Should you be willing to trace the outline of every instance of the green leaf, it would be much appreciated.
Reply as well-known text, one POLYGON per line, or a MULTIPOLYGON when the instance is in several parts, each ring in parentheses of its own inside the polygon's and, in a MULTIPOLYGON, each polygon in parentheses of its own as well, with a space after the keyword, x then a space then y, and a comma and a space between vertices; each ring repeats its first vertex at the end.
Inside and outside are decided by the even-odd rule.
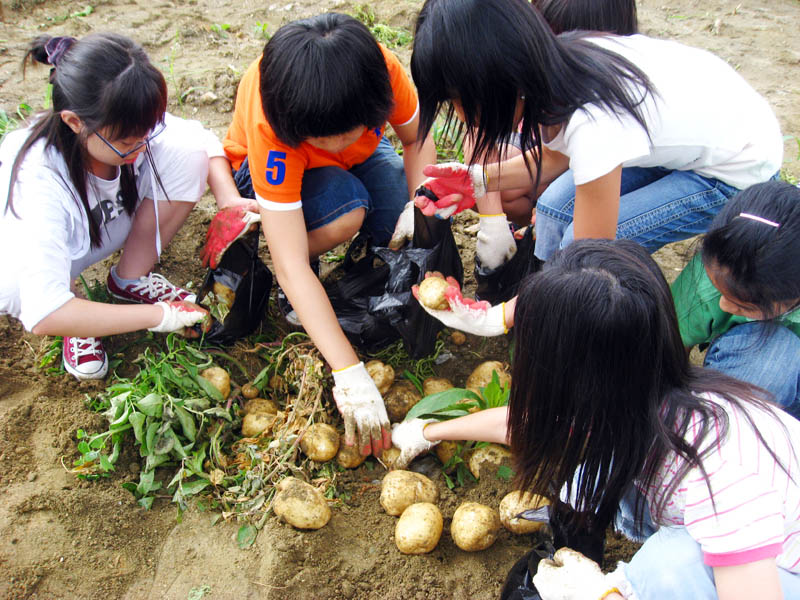
POLYGON ((201 479, 203 478, 186 482, 181 485, 182 492, 186 496, 195 495, 210 485, 210 481, 207 479, 201 479))
POLYGON ((185 458, 188 456, 178 436, 172 428, 170 428, 166 433, 167 436, 171 437, 173 441, 173 445, 172 449, 177 453, 180 458, 185 458))
POLYGON ((79 452, 82 454, 86 454, 90 452, 90 448, 89 444, 84 441, 80 441, 82 442, 79 442, 77 447, 79 452))
POLYGON ((497 474, 498 478, 504 481, 510 481, 514 475, 514 471, 506 465, 502 465, 498 467, 497 474))
POLYGON ((219 403, 223 402, 224 399, 220 391, 212 384, 207 380, 199 376, 195 377, 195 381, 200 387, 204 393, 205 393, 215 401, 219 403))
POLYGON ((106 455, 100 455, 99 457, 101 468, 105 471, 110 471, 114 469, 113 465, 111 463, 106 455))
POLYGON ((99 436, 91 440, 89 444, 92 449, 97 450, 103 448, 105 445, 105 436, 99 436))
POLYGON ((148 494, 153 489, 154 481, 154 471, 141 471, 140 474, 139 482, 137 486, 136 491, 139 496, 143 496, 148 494))
POLYGON ((237 542, 240 549, 246 549, 251 547, 255 541, 258 531, 254 525, 250 524, 245 524, 240 527, 237 534, 237 542))
POLYGON ((143 497, 138 500, 138 504, 144 508, 146 510, 150 510, 152 506, 154 499, 154 497, 150 496, 146 497, 143 497))
POLYGON ((151 393, 135 403, 136 405, 145 415, 157 418, 161 418, 163 410, 163 397, 159 394, 155 393, 151 393))
POLYGON ((159 421, 152 421, 147 428, 145 438, 145 443, 141 452, 142 456, 148 456, 153 454, 156 435, 160 426, 159 421))
MULTIPOLYGON (((156 455, 165 455, 171 451, 175 444, 175 437, 166 432, 164 433, 160 433, 156 436, 153 450, 156 455)), ((171 428, 167 431, 172 432, 171 428)))
POLYGON ((216 407, 203 411, 203 414, 210 416, 213 416, 226 419, 227 421, 232 422, 232 418, 229 411, 224 408, 220 406, 221 407, 216 407))
MULTIPOLYGON (((439 418, 439 414, 443 411, 447 412, 454 410, 453 406, 458 404, 460 400, 469 400, 477 402, 479 399, 478 395, 469 390, 458 388, 452 388, 426 397, 412 407, 404 419, 407 421, 425 415, 429 415, 434 418, 439 418)), ((446 417, 452 415, 442 415, 446 417)))
POLYGON ((136 441, 142 444, 143 442, 143 427, 146 420, 146 416, 142 413, 134 411, 129 416, 129 423, 132 425, 136 441))
POLYGON ((211 405, 210 401, 206 398, 189 398, 184 401, 184 407, 190 410, 199 411, 203 411, 208 409, 211 405))
POLYGON ((184 436, 191 442, 195 442, 197 431, 193 416, 184 408, 176 405, 174 408, 182 429, 184 436))

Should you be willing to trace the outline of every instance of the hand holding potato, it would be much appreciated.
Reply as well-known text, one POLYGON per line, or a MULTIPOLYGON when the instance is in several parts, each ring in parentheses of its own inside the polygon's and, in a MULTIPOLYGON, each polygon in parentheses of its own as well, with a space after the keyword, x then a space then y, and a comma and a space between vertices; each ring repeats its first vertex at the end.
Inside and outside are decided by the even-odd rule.
POLYGON ((598 564, 581 553, 567 547, 563 547, 556 551, 553 559, 542 559, 539 563, 537 572, 533 577, 533 582, 543 600, 600 600, 610 593, 618 590, 613 586, 602 572, 598 564))
POLYGON ((423 431, 425 426, 434 421, 433 419, 421 419, 417 418, 412 420, 400 423, 394 425, 392 431, 392 442, 400 451, 400 455, 395 463, 395 467, 399 469, 403 469, 417 456, 428 450, 440 442, 436 441, 430 441, 424 437, 423 431))
POLYGON ((333 372, 335 385, 333 389, 334 399, 345 423, 345 445, 352 446, 356 441, 357 432, 360 451, 364 456, 373 453, 379 456, 383 449, 391 448, 391 438, 389 420, 383 400, 373 380, 367 371, 363 362, 358 364, 333 372))

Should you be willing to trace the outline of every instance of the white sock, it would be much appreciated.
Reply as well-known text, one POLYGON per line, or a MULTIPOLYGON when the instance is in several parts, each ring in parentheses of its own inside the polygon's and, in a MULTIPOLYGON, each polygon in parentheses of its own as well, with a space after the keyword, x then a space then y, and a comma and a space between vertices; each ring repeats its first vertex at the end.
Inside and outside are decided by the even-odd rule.
POLYGON ((116 265, 111 267, 110 273, 115 282, 119 287, 124 288, 129 285, 138 284, 141 278, 127 279, 121 278, 117 273, 116 269, 116 265))

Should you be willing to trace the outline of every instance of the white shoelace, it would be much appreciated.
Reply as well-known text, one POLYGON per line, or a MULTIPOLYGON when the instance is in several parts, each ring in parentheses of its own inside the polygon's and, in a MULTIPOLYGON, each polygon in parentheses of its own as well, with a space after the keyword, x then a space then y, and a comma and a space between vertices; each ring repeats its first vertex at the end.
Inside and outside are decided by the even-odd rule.
POLYGON ((74 357, 77 364, 80 358, 87 356, 93 356, 101 351, 101 339, 92 337, 85 338, 71 337, 70 340, 74 357))
POLYGON ((141 292, 145 294, 150 298, 162 301, 169 301, 179 299, 182 290, 172 284, 161 275, 157 273, 150 273, 149 275, 140 277, 140 281, 129 289, 132 292, 141 292))

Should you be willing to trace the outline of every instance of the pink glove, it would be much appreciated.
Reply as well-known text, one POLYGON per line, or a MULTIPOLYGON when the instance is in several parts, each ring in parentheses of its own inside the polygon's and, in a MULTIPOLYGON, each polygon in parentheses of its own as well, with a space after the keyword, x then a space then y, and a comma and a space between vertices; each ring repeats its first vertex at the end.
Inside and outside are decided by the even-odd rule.
POLYGON ((427 217, 435 215, 439 218, 445 219, 475 205, 476 199, 486 195, 486 181, 483 169, 479 164, 468 167, 462 163, 452 162, 435 165, 428 165, 424 167, 423 174, 429 177, 422 184, 437 196, 438 200, 434 201, 424 195, 415 197, 415 203, 427 217))
POLYGON ((260 215, 247 211, 241 207, 229 207, 221 210, 215 215, 210 224, 207 232, 206 243, 202 251, 201 258, 202 265, 213 269, 217 267, 222 257, 233 242, 252 230, 260 220, 260 215))

